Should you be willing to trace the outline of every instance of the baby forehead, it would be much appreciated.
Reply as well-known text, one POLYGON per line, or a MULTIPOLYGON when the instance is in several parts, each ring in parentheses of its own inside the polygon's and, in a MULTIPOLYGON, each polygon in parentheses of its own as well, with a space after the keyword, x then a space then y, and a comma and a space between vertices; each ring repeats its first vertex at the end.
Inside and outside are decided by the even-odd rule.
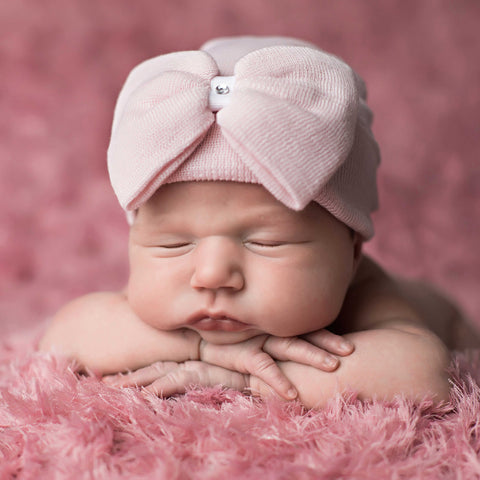
POLYGON ((295 211, 285 206, 260 184, 222 181, 202 181, 198 182, 180 182, 164 185, 143 205, 139 209, 139 214, 146 220, 172 220, 176 218, 184 218, 201 216, 204 221, 212 221, 226 213, 225 221, 233 222, 238 221, 260 220, 276 223, 302 223, 317 220, 319 216, 328 214, 321 206, 313 202, 301 211, 295 211))

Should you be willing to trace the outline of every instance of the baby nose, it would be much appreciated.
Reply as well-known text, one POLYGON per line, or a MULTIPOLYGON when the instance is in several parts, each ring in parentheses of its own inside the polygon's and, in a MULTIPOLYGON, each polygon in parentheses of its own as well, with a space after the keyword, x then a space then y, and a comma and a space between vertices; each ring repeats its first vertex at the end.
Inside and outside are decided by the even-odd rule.
POLYGON ((195 262, 194 271, 190 281, 192 288, 214 290, 223 288, 237 291, 243 288, 245 283, 241 263, 241 254, 233 241, 218 237, 202 240, 197 246, 195 250, 195 262))

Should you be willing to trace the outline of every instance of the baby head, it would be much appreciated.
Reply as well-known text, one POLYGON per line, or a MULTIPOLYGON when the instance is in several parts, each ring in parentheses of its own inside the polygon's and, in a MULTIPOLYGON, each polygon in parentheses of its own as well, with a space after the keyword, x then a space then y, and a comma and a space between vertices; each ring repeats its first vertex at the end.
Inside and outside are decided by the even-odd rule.
POLYGON ((371 113, 365 102, 365 89, 362 80, 342 61, 303 41, 274 37, 242 37, 209 41, 200 51, 178 52, 148 60, 132 71, 120 95, 115 113, 108 159, 111 182, 122 206, 131 214, 129 302, 141 319, 161 329, 193 328, 210 342, 237 342, 263 332, 280 336, 298 335, 325 327, 337 317, 358 261, 361 242, 374 234, 370 216, 377 203, 375 176, 380 154, 370 129, 371 113))

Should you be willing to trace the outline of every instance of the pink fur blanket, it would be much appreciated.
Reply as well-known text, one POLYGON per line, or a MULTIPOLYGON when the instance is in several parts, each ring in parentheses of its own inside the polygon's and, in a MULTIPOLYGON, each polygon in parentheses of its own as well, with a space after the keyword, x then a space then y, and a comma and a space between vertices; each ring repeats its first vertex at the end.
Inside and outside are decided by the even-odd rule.
POLYGON ((218 388, 191 389, 186 395, 166 400, 144 395, 136 389, 119 390, 108 387, 94 377, 80 377, 75 374, 74 365, 54 356, 32 353, 31 344, 3 343, 0 350, 0 479, 72 479, 76 478, 113 479, 119 478, 138 479, 295 479, 466 478, 478 478, 480 474, 479 400, 480 358, 478 352, 467 360, 466 355, 457 355, 452 365, 452 392, 450 405, 434 406, 428 402, 415 405, 399 398, 392 402, 358 402, 353 394, 335 398, 322 411, 306 411, 297 403, 284 404, 278 401, 256 401, 237 392, 218 388))
POLYGON ((374 130, 383 151, 379 180, 381 210, 375 215, 376 236, 365 248, 385 266, 397 272, 431 281, 455 297, 473 321, 480 325, 479 271, 480 189, 478 114, 480 107, 478 47, 480 40, 480 3, 476 0, 396 0, 381 2, 314 0, 181 0, 101 0, 0 1, 0 427, 0 479, 162 479, 273 478, 277 479, 480 478, 480 360, 459 353, 452 365, 452 403, 439 408, 428 404, 412 405, 400 399, 390 403, 358 403, 353 395, 335 399, 322 411, 306 412, 298 405, 254 401, 235 392, 218 389, 191 390, 187 395, 168 400, 147 397, 134 390, 112 390, 92 377, 76 377, 73 366, 61 359, 34 353, 34 343, 47 318, 69 299, 93 290, 113 290, 124 286, 127 275, 127 224, 108 183, 104 159, 115 98, 128 71, 139 61, 167 51, 193 49, 212 37, 244 33, 285 35, 305 38, 344 58, 366 79, 375 116, 374 130))

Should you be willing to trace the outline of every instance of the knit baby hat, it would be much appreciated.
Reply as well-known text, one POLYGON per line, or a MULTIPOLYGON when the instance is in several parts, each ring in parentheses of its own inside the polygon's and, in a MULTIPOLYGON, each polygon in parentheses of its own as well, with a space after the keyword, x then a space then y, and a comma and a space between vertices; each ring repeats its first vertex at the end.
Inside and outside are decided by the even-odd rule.
POLYGON ((207 42, 200 50, 170 53, 145 61, 132 70, 119 96, 115 110, 108 156, 108 167, 112 185, 122 207, 127 211, 134 211, 151 197, 162 184, 186 181, 234 181, 260 184, 287 207, 298 210, 315 201, 367 240, 374 234, 370 215, 377 207, 376 170, 380 160, 379 150, 371 130, 372 114, 366 103, 366 90, 363 80, 343 61, 304 41, 281 37, 227 37, 207 42))

